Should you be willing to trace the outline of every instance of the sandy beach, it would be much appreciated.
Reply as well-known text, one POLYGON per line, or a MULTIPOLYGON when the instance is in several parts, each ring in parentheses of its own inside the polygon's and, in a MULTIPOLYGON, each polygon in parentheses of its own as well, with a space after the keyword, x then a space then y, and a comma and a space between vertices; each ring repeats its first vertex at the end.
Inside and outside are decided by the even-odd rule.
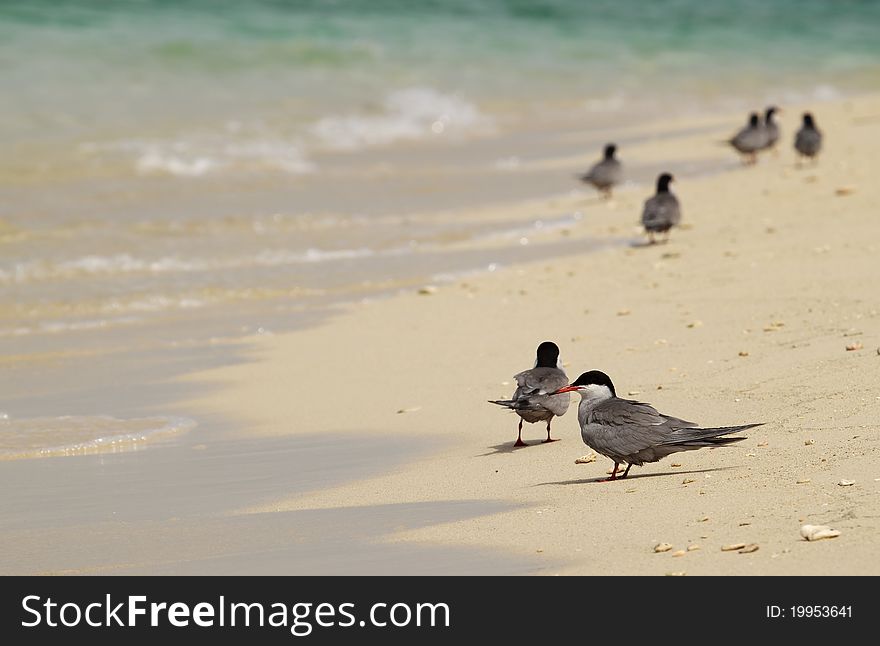
MULTIPOLYGON (((339 433, 389 443, 427 437, 436 447, 379 474, 293 495, 281 491, 269 502, 237 508, 231 518, 463 501, 505 505, 504 510, 451 521, 440 517, 376 537, 382 543, 479 549, 526 562, 539 574, 879 574, 878 550, 880 309, 874 284, 880 276, 877 204, 880 192, 873 178, 873 152, 880 141, 880 96, 865 96, 824 104, 815 111, 828 143, 817 165, 797 168, 790 141, 803 106, 786 106, 780 155, 764 155, 754 168, 730 163, 726 171, 673 184, 683 208, 683 225, 666 245, 635 246, 639 208, 649 193, 644 186, 625 188, 606 204, 581 191, 540 202, 505 204, 473 211, 473 218, 532 216, 563 209, 584 213, 577 225, 539 235, 609 242, 580 255, 516 266, 349 307, 321 325, 296 332, 252 337, 243 362, 185 377, 205 394, 183 406, 195 415, 219 415, 235 421, 225 432, 232 438, 276 438, 339 433), (525 427, 526 447, 513 450, 517 417, 485 402, 511 394, 513 374, 530 366, 539 341, 557 341, 570 379, 591 368, 611 375, 621 396, 651 402, 662 411, 711 426, 765 422, 732 447, 679 454, 632 471, 628 480, 599 484, 612 462, 601 457, 586 465, 574 462, 592 452, 580 441, 574 396, 569 414, 553 422, 558 443, 544 444, 541 424, 525 427), (809 544, 798 535, 803 523, 827 524, 841 531, 839 538, 809 544), (740 541, 760 548, 746 555, 721 549, 740 541), (674 546, 669 553, 653 553, 661 541, 674 546)), ((722 114, 703 123, 718 133, 656 137, 626 150, 630 159, 664 160, 670 172, 693 159, 728 160, 732 154, 718 143, 738 117, 722 114)), ((680 122, 645 124, 655 133, 675 131, 680 122)))

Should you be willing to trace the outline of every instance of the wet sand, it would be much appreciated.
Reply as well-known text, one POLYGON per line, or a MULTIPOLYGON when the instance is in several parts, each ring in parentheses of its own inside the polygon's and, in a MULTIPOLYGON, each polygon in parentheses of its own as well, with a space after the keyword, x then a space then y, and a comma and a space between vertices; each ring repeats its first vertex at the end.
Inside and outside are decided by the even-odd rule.
POLYGON ((402 550, 382 540, 387 534, 509 509, 516 505, 502 501, 448 501, 278 513, 235 515, 230 510, 268 500, 282 491, 289 494, 337 485, 348 479, 361 479, 430 451, 437 443, 430 438, 405 441, 373 433, 316 435, 232 440, 214 439, 219 424, 208 422, 185 437, 129 453, 9 461, 0 465, 0 488, 16 495, 4 496, 0 511, 0 572, 8 574, 470 574, 535 572, 538 561, 517 559, 491 551, 458 547, 408 545, 402 550))

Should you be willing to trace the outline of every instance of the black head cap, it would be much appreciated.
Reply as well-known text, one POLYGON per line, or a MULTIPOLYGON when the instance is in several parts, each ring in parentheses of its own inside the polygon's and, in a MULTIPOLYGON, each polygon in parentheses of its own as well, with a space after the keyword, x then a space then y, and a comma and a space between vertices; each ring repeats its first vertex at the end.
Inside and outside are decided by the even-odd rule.
POLYGON ((754 112, 750 114, 749 119, 749 125, 755 127, 753 126, 758 126, 759 122, 759 117, 758 113, 754 112))
POLYGON ((558 346, 554 343, 549 341, 545 341, 538 346, 537 351, 537 360, 536 367, 557 367, 558 360, 560 352, 558 346))
POLYGON ((612 394, 612 396, 616 396, 616 392, 613 383, 608 375, 600 371, 593 370, 581 374, 573 384, 573 386, 592 385, 600 385, 608 387, 612 394))
POLYGON ((803 114, 803 125, 807 127, 814 128, 815 124, 812 113, 807 112, 803 114))
POLYGON ((617 148, 615 144, 610 143, 605 146, 604 151, 604 159, 613 159, 617 148))
POLYGON ((658 177, 657 184, 657 192, 660 193, 669 192, 669 184, 674 180, 673 176, 669 173, 663 173, 658 177))
POLYGON ((771 106, 766 109, 765 114, 765 122, 770 123, 774 115, 779 109, 775 106, 771 106))

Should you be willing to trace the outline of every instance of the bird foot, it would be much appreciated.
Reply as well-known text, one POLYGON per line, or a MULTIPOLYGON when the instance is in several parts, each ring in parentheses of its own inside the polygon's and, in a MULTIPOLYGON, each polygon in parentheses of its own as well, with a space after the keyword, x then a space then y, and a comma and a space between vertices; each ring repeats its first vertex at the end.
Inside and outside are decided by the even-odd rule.
POLYGON ((518 439, 514 444, 513 446, 515 447, 528 446, 527 444, 520 439, 518 439))
POLYGON ((618 479, 616 478, 611 477, 607 478, 598 480, 598 482, 610 482, 615 481, 618 479))
POLYGON ((544 443, 549 443, 558 441, 562 438, 548 438, 541 442, 544 443))

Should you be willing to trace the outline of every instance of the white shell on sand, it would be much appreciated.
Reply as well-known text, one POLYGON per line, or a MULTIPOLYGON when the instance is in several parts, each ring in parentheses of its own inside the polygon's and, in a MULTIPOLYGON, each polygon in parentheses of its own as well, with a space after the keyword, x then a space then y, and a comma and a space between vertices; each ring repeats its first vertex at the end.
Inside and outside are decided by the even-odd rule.
POLYGON ((597 457, 596 453, 592 453, 581 457, 575 460, 575 464, 586 464, 591 463, 596 461, 597 457))
POLYGON ((669 543, 661 542, 653 548, 655 553, 660 553, 667 552, 671 550, 673 546, 669 543))
POLYGON ((841 532, 824 525, 816 525, 806 524, 801 527, 800 532, 802 537, 808 541, 815 541, 830 538, 834 538, 840 536, 841 532))
POLYGON ((842 487, 854 486, 855 482, 854 480, 842 479, 841 479, 837 484, 842 487))
POLYGON ((737 551, 742 549, 746 547, 746 543, 737 543, 733 544, 726 545, 721 547, 721 551, 737 551))

